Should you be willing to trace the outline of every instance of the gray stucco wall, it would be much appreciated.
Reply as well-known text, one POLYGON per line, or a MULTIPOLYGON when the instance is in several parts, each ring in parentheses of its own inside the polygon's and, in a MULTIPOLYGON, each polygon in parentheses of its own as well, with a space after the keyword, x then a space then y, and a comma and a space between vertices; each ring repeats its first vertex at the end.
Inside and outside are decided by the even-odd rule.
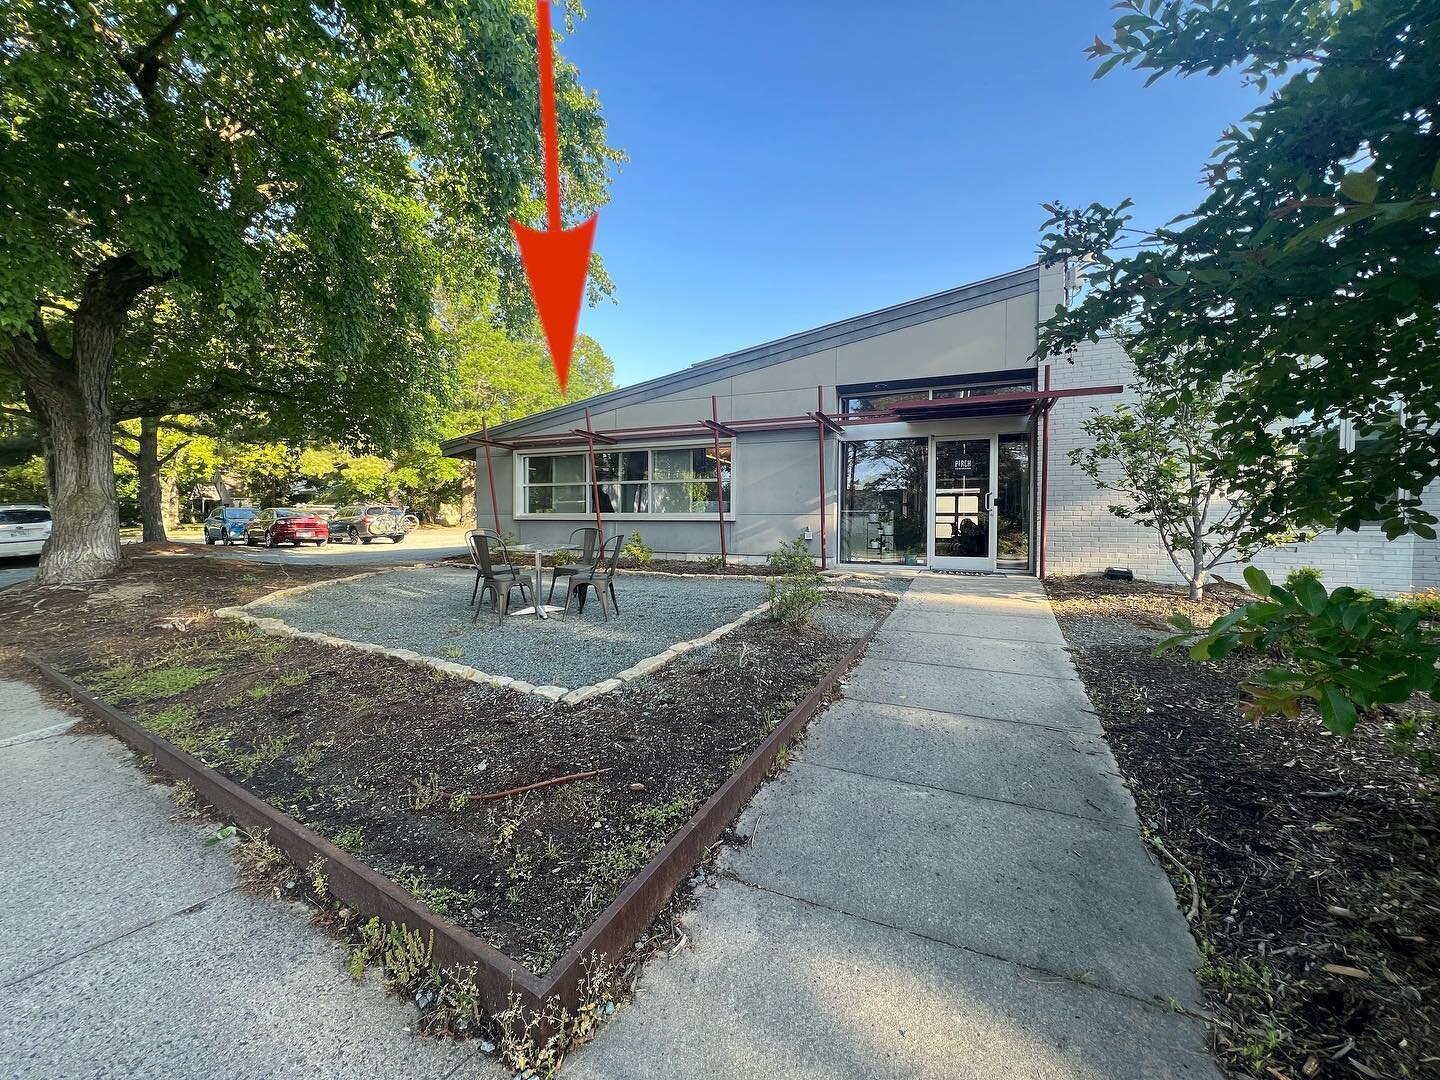
MULTIPOLYGON (((724 358, 684 370, 659 390, 624 390, 593 401, 591 415, 595 429, 609 429, 692 422, 710 417, 713 394, 720 421, 803 415, 818 408, 836 412, 838 385, 897 379, 968 374, 1031 366, 1037 320, 1038 273, 1034 267, 946 295, 942 315, 922 301, 866 316, 810 334, 764 358, 734 361, 724 358)), ((820 555, 820 509, 817 438, 813 427, 791 431, 741 434, 733 449, 733 520, 726 525, 730 553, 757 559, 811 528, 813 553, 820 555)), ((638 531, 656 552, 703 555, 720 552, 716 518, 678 520, 649 515, 636 520, 607 518, 607 534, 638 531)), ((514 515, 512 454, 491 450, 503 531, 530 543, 563 544, 573 531, 593 518, 514 515)), ((835 530, 838 517, 838 443, 831 437, 826 446, 826 523, 831 561, 837 557, 835 530)), ((526 436, 570 431, 584 422, 569 414, 513 425, 510 430, 526 436)), ((494 525, 483 455, 477 454, 477 521, 482 528, 494 525)), ((638 438, 633 445, 662 446, 676 444, 638 438)))
MULTIPOLYGON (((732 489, 736 503, 727 521, 727 542, 731 555, 761 558, 781 544, 801 535, 808 524, 814 537, 812 551, 819 556, 818 446, 814 431, 759 433, 742 436, 733 449, 732 489)), ((674 556, 719 554, 719 526, 714 515, 687 521, 656 517, 629 519, 606 516, 606 534, 640 532, 647 544, 659 554, 674 556)), ((513 512, 513 458, 508 452, 491 450, 503 532, 528 543, 564 545, 574 529, 593 523, 593 516, 515 516, 513 512)), ((477 525, 492 528, 494 521, 482 450, 477 465, 477 525)), ((833 520, 836 497, 836 445, 832 438, 827 444, 827 476, 829 509, 833 520)), ((830 547, 834 559, 833 536, 830 547)))

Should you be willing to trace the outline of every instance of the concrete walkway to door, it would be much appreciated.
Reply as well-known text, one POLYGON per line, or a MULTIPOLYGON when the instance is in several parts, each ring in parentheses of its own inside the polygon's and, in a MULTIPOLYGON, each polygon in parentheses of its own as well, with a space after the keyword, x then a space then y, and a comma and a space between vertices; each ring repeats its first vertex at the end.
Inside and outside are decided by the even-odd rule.
POLYGON ((1200 961, 1165 875, 1152 863, 1136 830, 1135 813, 1038 581, 1029 578, 921 576, 893 613, 850 680, 845 698, 821 714, 786 774, 758 795, 739 823, 750 842, 723 855, 721 883, 686 920, 692 946, 650 967, 639 1000, 566 1065, 569 1078, 796 1078, 925 1077, 1219 1080, 1199 1022, 1174 1010, 1200 1006, 1192 969, 1200 961))

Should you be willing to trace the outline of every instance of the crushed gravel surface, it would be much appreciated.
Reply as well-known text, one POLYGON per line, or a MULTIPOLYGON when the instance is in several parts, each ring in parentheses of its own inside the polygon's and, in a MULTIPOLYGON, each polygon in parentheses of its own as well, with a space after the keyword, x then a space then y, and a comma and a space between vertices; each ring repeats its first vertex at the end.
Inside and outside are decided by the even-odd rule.
POLYGON ((512 616, 497 628, 492 610, 482 611, 480 624, 472 624, 468 601, 474 573, 449 566, 394 571, 326 586, 260 604, 250 610, 254 615, 279 618, 297 629, 422 653, 535 684, 572 688, 599 682, 681 641, 696 639, 764 602, 767 592, 764 582, 626 574, 615 583, 621 612, 606 622, 592 595, 582 615, 573 608, 567 620, 512 616))

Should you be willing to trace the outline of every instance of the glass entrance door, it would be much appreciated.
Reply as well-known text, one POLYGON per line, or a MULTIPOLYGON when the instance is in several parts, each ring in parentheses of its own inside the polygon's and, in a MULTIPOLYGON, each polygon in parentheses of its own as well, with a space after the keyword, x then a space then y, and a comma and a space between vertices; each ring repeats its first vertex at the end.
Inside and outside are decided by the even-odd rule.
POLYGON ((994 510, 995 473, 997 462, 994 435, 955 439, 934 439, 932 459, 932 515, 930 563, 933 569, 994 570, 996 566, 996 516, 994 510))

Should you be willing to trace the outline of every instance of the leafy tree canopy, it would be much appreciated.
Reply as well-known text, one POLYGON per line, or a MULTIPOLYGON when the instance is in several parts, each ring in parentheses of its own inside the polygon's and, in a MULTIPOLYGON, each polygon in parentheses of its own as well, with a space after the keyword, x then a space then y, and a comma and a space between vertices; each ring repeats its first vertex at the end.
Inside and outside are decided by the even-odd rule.
POLYGON ((1042 247, 1048 258, 1074 260, 1087 269, 1086 293, 1077 307, 1046 322, 1037 352, 1046 356, 1112 331, 1140 366, 1176 362, 1175 396, 1184 398, 1192 386, 1224 384, 1228 390, 1216 414, 1230 455, 1224 466, 1234 484, 1247 491, 1248 532, 1260 537, 1278 520, 1353 530, 1366 521, 1383 520, 1387 534, 1433 537, 1435 520, 1418 496, 1440 470, 1440 138, 1440 5, 1428 0, 1125 0, 1109 43, 1098 38, 1088 51, 1102 61, 1096 76, 1124 64, 1159 76, 1240 70, 1270 97, 1224 134, 1207 170, 1208 194, 1194 211, 1153 232, 1129 228, 1128 206, 1053 207, 1042 247), (1349 450, 1334 433, 1339 421, 1349 421, 1368 452, 1349 450))
MULTIPOLYGON (((98 444, 113 424, 110 392, 152 405, 152 415, 262 409, 280 435, 320 423, 332 437, 378 449, 403 446, 435 423, 449 387, 431 322, 436 287, 485 289, 512 325, 529 321, 525 285, 507 218, 538 219, 542 213, 534 8, 525 0, 409 0, 380 6, 364 0, 278 1, 246 10, 180 0, 12 0, 0 41, 0 362, 14 370, 45 445, 56 528, 40 569, 42 581, 104 575, 118 563, 112 474, 98 444)), ((571 214, 586 214, 603 202, 615 153, 606 144, 599 104, 562 60, 555 75, 564 193, 571 214)))

